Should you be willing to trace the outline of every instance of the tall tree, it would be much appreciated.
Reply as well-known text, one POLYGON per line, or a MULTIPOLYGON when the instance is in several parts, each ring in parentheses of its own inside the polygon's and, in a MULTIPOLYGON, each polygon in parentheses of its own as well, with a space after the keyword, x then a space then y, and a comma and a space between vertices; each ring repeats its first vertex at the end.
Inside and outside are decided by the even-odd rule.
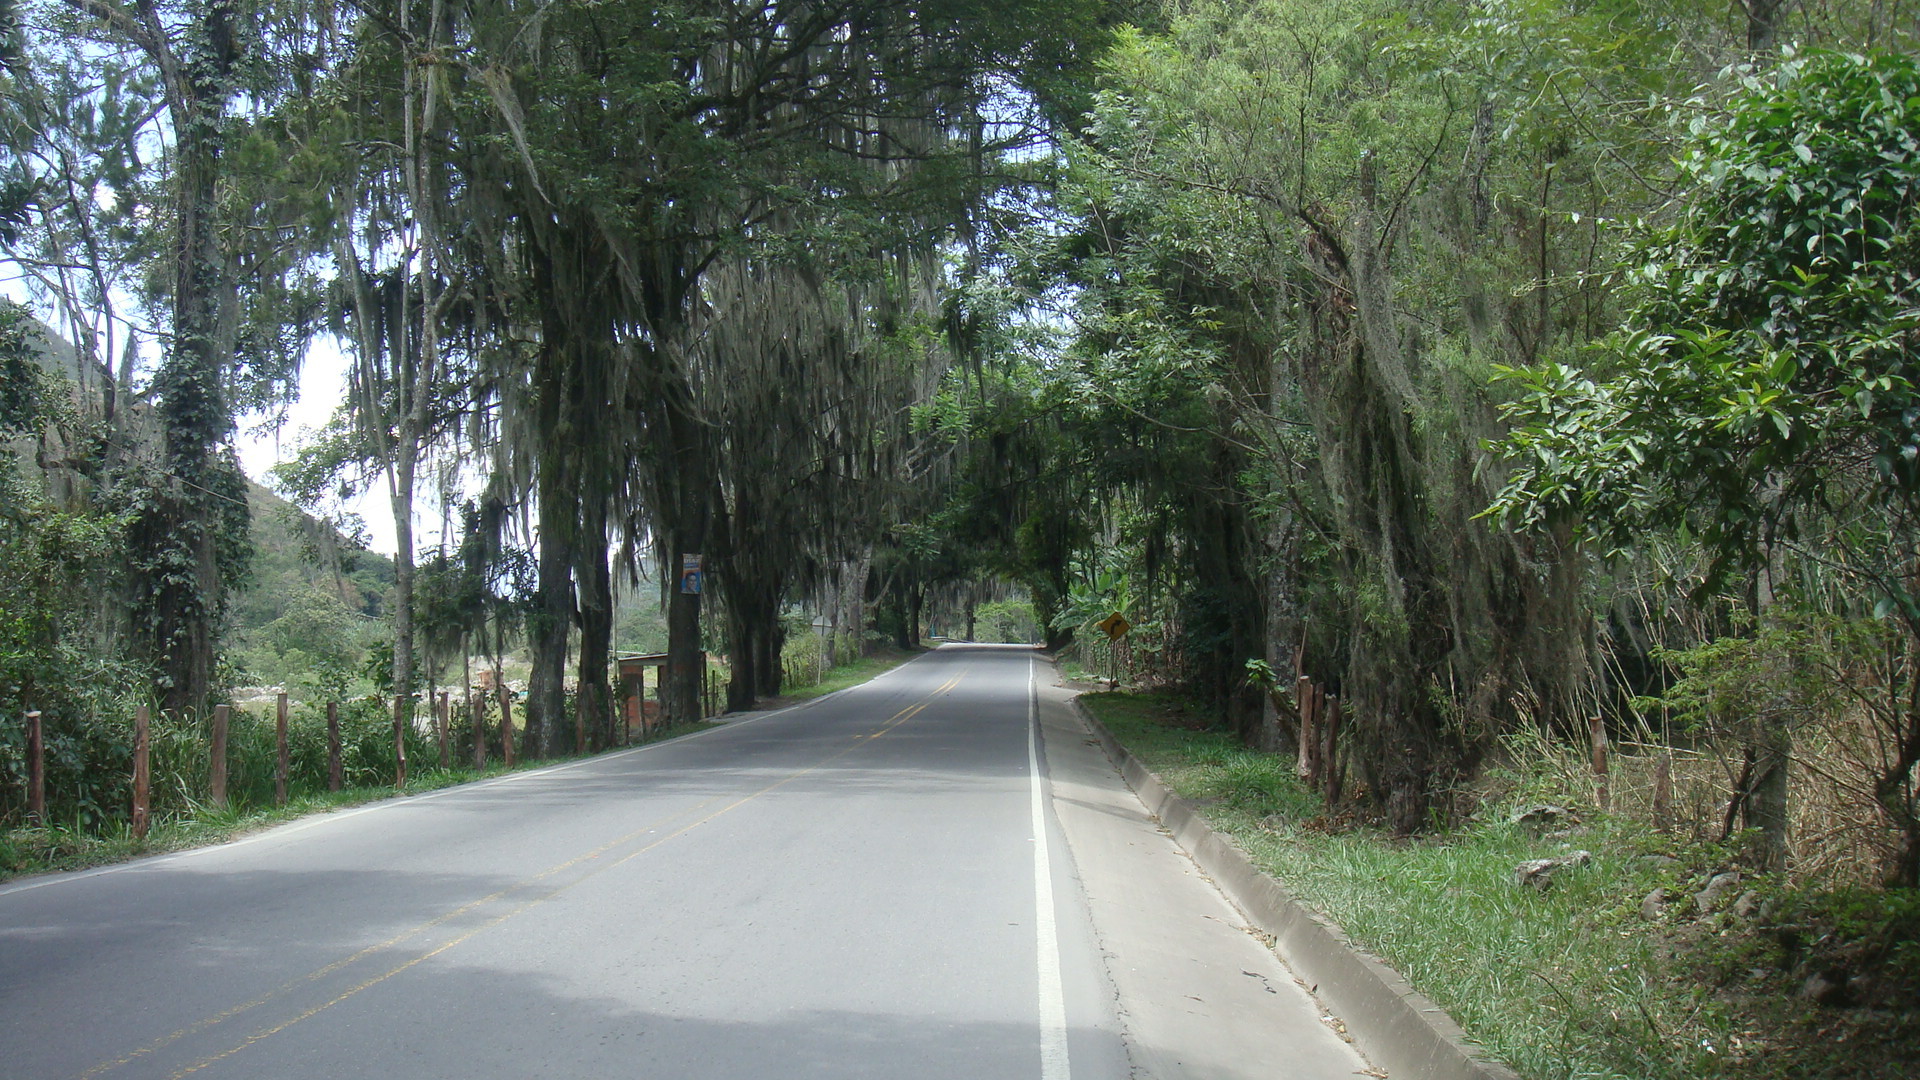
POLYGON ((158 673, 162 706, 176 711, 205 709, 213 687, 218 628, 234 578, 245 566, 247 508, 244 483, 229 448, 234 418, 227 387, 236 327, 234 257, 222 234, 220 179, 233 130, 232 109, 243 93, 242 62, 248 42, 260 40, 261 10, 226 0, 186 0, 177 4, 144 3, 129 7, 110 0, 67 0, 72 8, 93 20, 91 28, 106 45, 136 49, 157 77, 170 135, 170 220, 167 282, 159 292, 171 325, 153 387, 165 447, 151 488, 138 505, 129 525, 135 598, 135 637, 158 673))

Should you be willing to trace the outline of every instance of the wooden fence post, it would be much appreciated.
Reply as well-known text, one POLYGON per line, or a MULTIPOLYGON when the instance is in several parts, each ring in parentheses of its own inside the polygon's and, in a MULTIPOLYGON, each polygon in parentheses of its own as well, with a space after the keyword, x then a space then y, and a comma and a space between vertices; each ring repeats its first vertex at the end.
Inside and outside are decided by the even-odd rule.
POLYGON ((1338 767, 1337 741, 1342 719, 1341 701, 1337 696, 1325 699, 1324 731, 1319 765, 1322 770, 1325 800, 1330 808, 1338 802, 1342 794, 1343 778, 1338 767))
POLYGON ((450 733, 450 692, 442 691, 439 696, 435 714, 439 751, 439 766, 443 769, 451 768, 450 733))
POLYGON ((502 713, 501 724, 504 763, 509 769, 513 768, 515 763, 514 734, 511 712, 511 692, 503 682, 498 691, 502 713))
POLYGON ((1653 817, 1656 830, 1662 833, 1670 832, 1672 827, 1671 813, 1672 781, 1671 777, 1672 751, 1664 748, 1656 758, 1654 765, 1653 817))
POLYGON ((1610 812, 1611 800, 1607 735, 1603 717, 1593 715, 1588 722, 1591 744, 1592 767, 1596 781, 1597 802, 1602 813, 1610 812))
POLYGON ((210 801, 215 806, 223 809, 228 805, 227 790, 227 749, 230 708, 227 704, 215 705, 212 721, 212 741, 210 771, 210 801))
POLYGON ((404 788, 407 777, 407 763, 405 749, 405 726, 410 720, 412 699, 396 695, 393 708, 393 725, 396 771, 395 788, 404 788))
POLYGON ((476 695, 469 686, 466 691, 469 708, 472 733, 472 765, 477 772, 486 768, 486 735, 484 723, 484 714, 485 698, 484 694, 476 695))
POLYGON ((150 714, 148 706, 142 705, 136 709, 133 774, 133 800, 131 828, 135 838, 145 838, 150 828, 150 714))
POLYGON ((341 739, 339 723, 339 711, 337 702, 328 702, 327 707, 327 716, 329 759, 329 791, 339 792, 344 785, 341 739))
POLYGON ((30 820, 37 825, 45 825, 45 796, 44 741, 42 715, 41 711, 28 711, 26 715, 27 726, 28 780, 28 812, 30 820))
POLYGON ((1312 763, 1314 758, 1316 706, 1315 689, 1311 679, 1301 675, 1296 682, 1295 694, 1299 723, 1296 772, 1300 777, 1309 777, 1313 775, 1312 763))
POLYGON ((277 694, 276 705, 276 756, 275 795, 276 805, 283 805, 287 802, 290 765, 289 750, 289 706, 288 695, 283 691, 277 694))

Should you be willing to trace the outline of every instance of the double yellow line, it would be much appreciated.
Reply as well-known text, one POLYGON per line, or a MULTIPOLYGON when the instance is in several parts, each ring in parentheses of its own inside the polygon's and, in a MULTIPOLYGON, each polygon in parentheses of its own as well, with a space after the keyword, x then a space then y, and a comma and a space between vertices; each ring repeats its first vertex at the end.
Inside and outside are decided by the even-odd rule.
POLYGON ((962 680, 964 672, 955 675, 945 683, 935 689, 923 700, 907 707, 890 717, 881 729, 864 738, 876 739, 916 716, 931 704, 933 699, 954 689, 962 680))

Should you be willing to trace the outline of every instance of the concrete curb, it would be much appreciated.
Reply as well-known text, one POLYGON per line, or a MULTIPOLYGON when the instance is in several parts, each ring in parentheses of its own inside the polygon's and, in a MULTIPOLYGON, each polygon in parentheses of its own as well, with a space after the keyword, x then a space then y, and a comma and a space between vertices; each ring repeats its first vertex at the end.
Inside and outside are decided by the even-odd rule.
POLYGON ((1484 1059, 1456 1023, 1394 970, 1352 944, 1336 925, 1299 904, 1278 881, 1259 870, 1231 840, 1211 828, 1194 805, 1178 796, 1118 742, 1076 697, 1072 704, 1146 806, 1255 927, 1273 936, 1278 954, 1344 1022, 1358 1049, 1395 1080, 1520 1080, 1509 1067, 1484 1059))

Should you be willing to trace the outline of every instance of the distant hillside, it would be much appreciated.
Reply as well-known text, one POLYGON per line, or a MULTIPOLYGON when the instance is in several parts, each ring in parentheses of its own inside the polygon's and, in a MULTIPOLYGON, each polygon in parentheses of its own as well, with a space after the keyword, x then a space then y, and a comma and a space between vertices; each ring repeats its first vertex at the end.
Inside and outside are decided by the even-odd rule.
MULTIPOLYGON (((241 677, 282 680, 329 661, 357 669, 368 645, 384 632, 380 622, 386 614, 395 571, 389 558, 357 548, 334 529, 257 484, 248 483, 255 554, 249 577, 235 590, 227 639, 229 659, 241 677)), ((73 388, 79 408, 96 414, 100 407, 102 373, 84 371, 74 348, 49 326, 33 320, 41 336, 38 361, 73 388)), ((159 436, 147 427, 144 405, 126 401, 119 437, 143 443, 159 436)), ((41 474, 54 497, 71 497, 86 484, 56 463, 41 474)), ((37 463, 58 462, 61 456, 23 442, 12 456, 19 466, 33 472, 37 463)))
POLYGON ((384 637, 395 568, 388 557, 354 547, 329 524, 314 518, 257 484, 249 484, 255 551, 250 579, 234 599, 226 655, 235 679, 252 685, 279 686, 357 683, 364 670, 369 649, 384 637))
POLYGON ((330 525, 317 519, 258 484, 249 483, 252 531, 256 551, 251 579, 235 606, 235 630, 251 630, 284 616, 289 597, 311 591, 331 597, 353 614, 374 618, 385 617, 395 572, 390 558, 353 546, 330 525))

